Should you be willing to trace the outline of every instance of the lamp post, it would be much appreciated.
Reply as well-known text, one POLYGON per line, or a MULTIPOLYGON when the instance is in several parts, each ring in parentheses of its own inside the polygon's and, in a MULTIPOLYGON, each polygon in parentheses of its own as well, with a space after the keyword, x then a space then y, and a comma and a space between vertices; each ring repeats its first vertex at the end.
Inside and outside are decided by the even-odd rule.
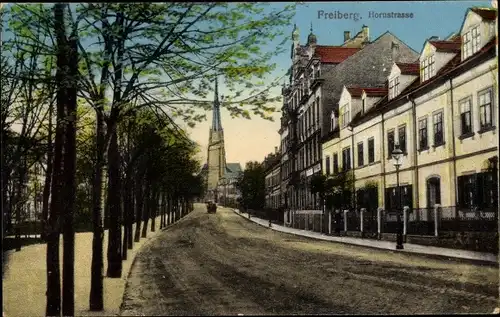
POLYGON ((392 153, 392 157, 394 161, 393 164, 396 168, 397 188, 398 202, 397 217, 398 231, 397 229, 396 249, 404 249, 403 244, 403 230, 401 222, 401 217, 400 210, 402 211, 403 209, 400 189, 399 176, 399 169, 402 164, 401 162, 403 155, 403 153, 399 147, 399 144, 395 143, 394 149, 392 153))

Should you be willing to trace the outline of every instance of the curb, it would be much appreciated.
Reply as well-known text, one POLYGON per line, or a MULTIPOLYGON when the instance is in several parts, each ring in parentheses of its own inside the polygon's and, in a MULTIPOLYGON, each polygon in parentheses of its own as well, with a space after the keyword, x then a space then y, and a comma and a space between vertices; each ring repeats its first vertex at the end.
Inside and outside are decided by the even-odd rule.
POLYGON ((233 209, 233 213, 234 212, 243 218, 256 224, 262 227, 275 231, 283 233, 297 236, 318 241, 318 240, 333 243, 339 243, 352 246, 358 247, 362 247, 371 249, 384 250, 388 252, 395 253, 402 253, 408 255, 413 254, 425 257, 432 259, 436 259, 443 260, 443 259, 457 261, 465 263, 497 267, 498 263, 496 260, 494 261, 478 259, 474 259, 458 257, 448 256, 449 255, 431 254, 418 252, 414 252, 403 249, 404 250, 392 250, 376 246, 364 245, 360 245, 351 243, 344 241, 335 241, 323 239, 319 237, 314 237, 303 235, 299 232, 285 232, 268 226, 252 220, 237 211, 233 209))

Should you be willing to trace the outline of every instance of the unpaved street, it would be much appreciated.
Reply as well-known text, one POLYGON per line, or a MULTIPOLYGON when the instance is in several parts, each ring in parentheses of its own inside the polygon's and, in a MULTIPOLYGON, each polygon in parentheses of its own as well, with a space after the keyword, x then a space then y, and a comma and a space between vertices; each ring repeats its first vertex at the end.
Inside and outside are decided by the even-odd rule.
POLYGON ((219 208, 216 214, 207 214, 204 205, 196 205, 196 210, 148 242, 138 254, 128 279, 121 315, 226 315, 249 314, 390 314, 491 313, 496 305, 498 290, 498 269, 490 266, 481 266, 359 247, 314 240, 276 232, 252 223, 227 209, 219 208))

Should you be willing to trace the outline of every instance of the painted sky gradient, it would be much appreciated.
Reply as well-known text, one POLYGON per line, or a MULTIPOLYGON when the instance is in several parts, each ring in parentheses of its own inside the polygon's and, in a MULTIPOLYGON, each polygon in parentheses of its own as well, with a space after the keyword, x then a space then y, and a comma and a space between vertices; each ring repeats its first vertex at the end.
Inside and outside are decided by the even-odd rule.
MULTIPOLYGON (((294 23, 299 27, 301 44, 305 44, 312 24, 313 32, 317 37, 319 45, 341 45, 343 41, 344 31, 350 31, 352 37, 365 25, 369 26, 370 39, 374 40, 388 30, 416 51, 420 53, 426 39, 432 36, 446 37, 452 33, 460 30, 467 8, 475 6, 491 7, 491 1, 409 1, 407 2, 326 2, 307 3, 297 6, 296 15, 293 22, 289 27, 290 39, 294 23), (358 13, 361 18, 357 21, 350 20, 318 19, 318 10, 327 12, 358 13), (379 12, 404 12, 413 13, 413 19, 369 19, 369 11, 379 12)), ((240 118, 231 118, 228 112, 222 109, 221 117, 224 130, 226 155, 227 162, 240 162, 243 168, 247 161, 261 161, 280 144, 280 138, 278 132, 280 125, 279 121, 280 113, 274 116, 276 122, 271 122, 252 116, 251 120, 240 118)), ((200 161, 206 161, 209 128, 211 124, 212 112, 207 114, 207 121, 200 123, 194 128, 189 130, 190 137, 201 146, 200 161)), ((291 64, 290 55, 290 49, 274 58, 278 66, 275 72, 269 76, 270 80, 284 74, 291 64)), ((228 94, 223 87, 219 87, 220 94, 228 94)), ((275 89, 276 94, 280 93, 279 89, 275 89)), ((276 3, 277 7, 284 3, 276 3)), ((287 45, 291 46, 291 40, 287 45)))

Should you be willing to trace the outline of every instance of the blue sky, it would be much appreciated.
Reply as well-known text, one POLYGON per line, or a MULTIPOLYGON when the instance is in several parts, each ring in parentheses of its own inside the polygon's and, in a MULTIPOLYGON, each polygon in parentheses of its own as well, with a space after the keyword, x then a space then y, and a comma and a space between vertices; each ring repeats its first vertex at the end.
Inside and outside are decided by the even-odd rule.
MULTIPOLYGON (((374 40, 388 30, 416 51, 420 51, 426 39, 432 36, 446 37, 451 33, 459 30, 463 21, 467 8, 474 6, 491 7, 491 1, 409 1, 407 2, 317 2, 298 5, 295 17, 285 31, 290 40, 285 44, 286 52, 276 55, 272 60, 277 63, 276 70, 265 80, 270 83, 275 79, 284 75, 291 64, 290 56, 291 38, 294 23, 299 27, 301 44, 305 44, 312 22, 313 32, 317 37, 319 45, 341 45, 343 41, 344 31, 350 31, 352 37, 365 25, 369 26, 370 39, 374 40), (413 13, 413 18, 404 19, 374 18, 368 17, 370 10, 377 13, 386 12, 392 12, 413 13), (325 13, 334 12, 358 14, 362 19, 330 19, 318 18, 318 13, 322 9, 325 13)), ((232 119, 226 110, 222 109, 222 123, 225 133, 226 154, 228 162, 239 162, 244 166, 247 161, 257 160, 262 161, 267 154, 273 151, 275 146, 279 146, 279 113, 274 116, 275 122, 266 121, 257 117, 253 117, 249 120, 240 118, 232 119)), ((205 161, 208 139, 208 135, 212 114, 208 112, 206 121, 198 124, 195 128, 189 130, 191 138, 201 145, 200 160, 205 161)), ((264 47, 264 51, 274 50, 281 39, 277 39, 272 43, 264 47)), ((287 3, 270 3, 266 11, 283 7, 287 3)), ((221 82, 219 88, 221 94, 230 95, 221 82)), ((279 94, 281 90, 277 89, 272 92, 279 94)), ((208 100, 213 100, 213 96, 208 96, 208 100)))

